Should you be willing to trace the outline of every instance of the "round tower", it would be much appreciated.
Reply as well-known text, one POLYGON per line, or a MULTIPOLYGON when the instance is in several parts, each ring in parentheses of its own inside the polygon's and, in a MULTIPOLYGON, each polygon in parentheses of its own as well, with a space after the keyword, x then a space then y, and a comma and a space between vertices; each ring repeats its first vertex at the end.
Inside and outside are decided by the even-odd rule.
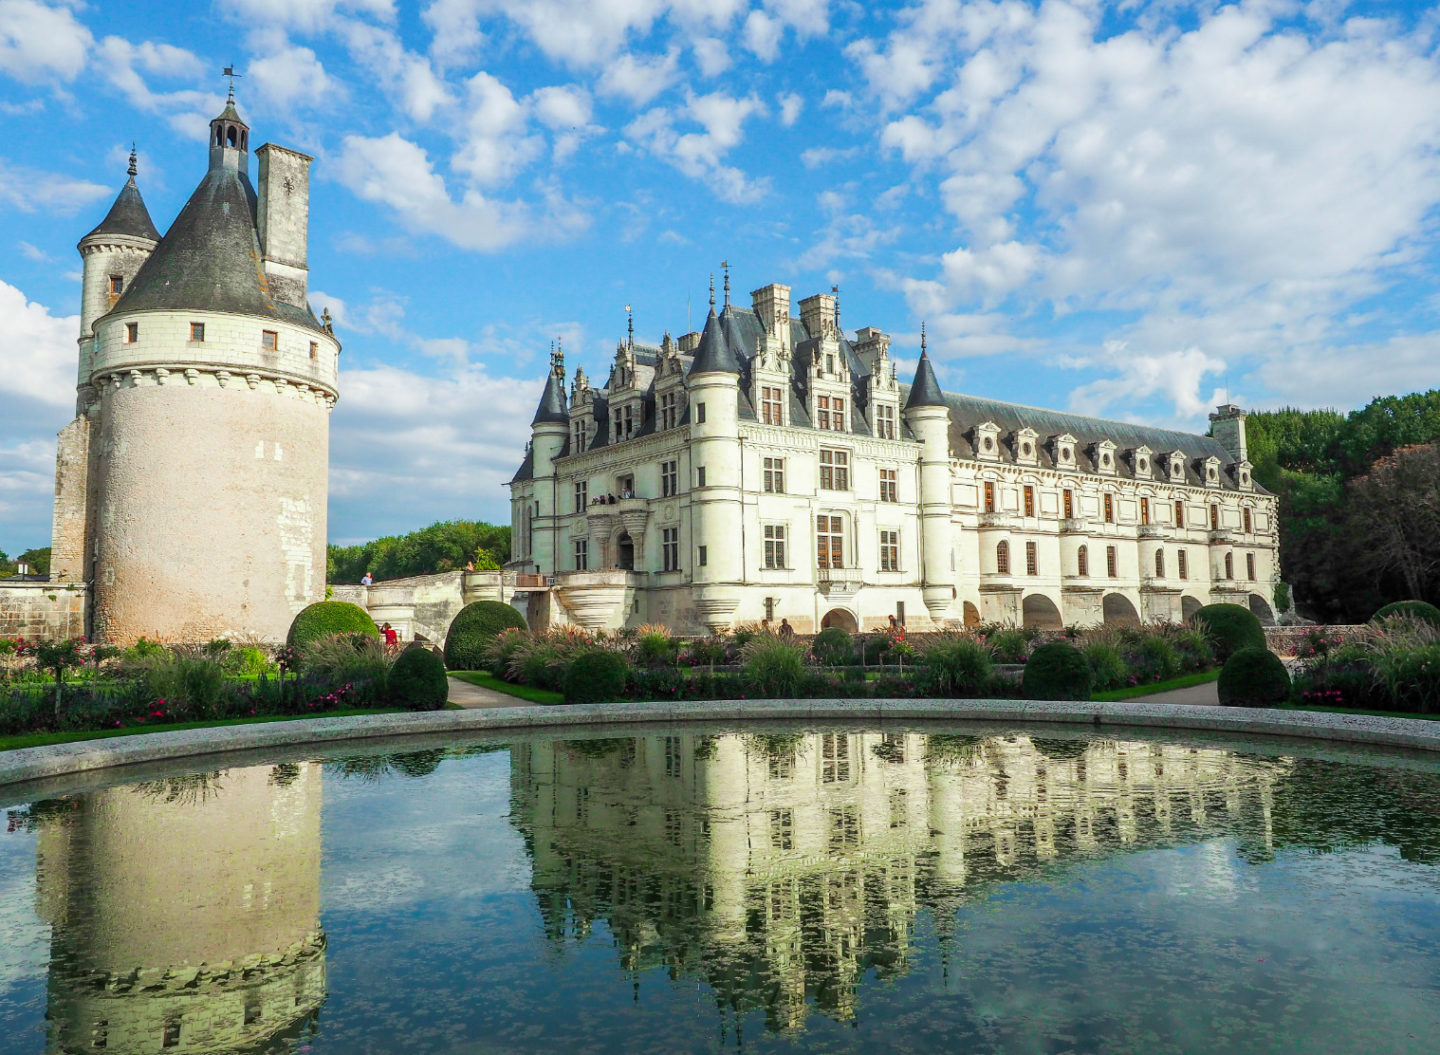
POLYGON ((919 492, 923 553, 922 570, 923 576, 922 597, 933 621, 939 625, 948 617, 956 596, 951 534, 952 512, 949 427, 950 413, 930 361, 922 326, 922 352, 903 413, 907 425, 921 445, 919 492))
POLYGON ((741 460, 738 428, 740 363, 715 312, 712 277, 709 312, 686 382, 689 399, 690 455, 692 470, 692 507, 694 511, 692 550, 692 601, 702 622, 714 632, 727 626, 738 604, 743 577, 742 546, 741 460))
POLYGON ((570 420, 565 393, 565 372, 563 351, 553 351, 551 355, 551 367, 541 399, 531 423, 532 430, 531 453, 532 457, 533 505, 530 514, 532 549, 530 559, 542 574, 554 574, 560 570, 557 534, 558 502, 555 460, 561 456, 567 440, 570 420))
POLYGON ((296 611, 324 596, 329 414, 337 398, 338 343, 328 324, 316 319, 306 300, 305 246, 308 220, 308 156, 273 145, 263 146, 259 195, 249 177, 248 127, 235 109, 233 94, 211 126, 208 171, 170 228, 108 311, 96 320, 87 380, 99 405, 92 432, 95 507, 93 605, 96 637, 123 645, 140 637, 187 641, 246 634, 282 640, 296 611))

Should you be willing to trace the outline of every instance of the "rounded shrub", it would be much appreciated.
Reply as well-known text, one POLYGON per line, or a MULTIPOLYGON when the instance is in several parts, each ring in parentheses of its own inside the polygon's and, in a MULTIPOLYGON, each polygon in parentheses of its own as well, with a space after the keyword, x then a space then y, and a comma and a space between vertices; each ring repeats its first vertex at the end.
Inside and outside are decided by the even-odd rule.
POLYGON ((1291 680, 1283 662, 1266 648, 1245 647, 1237 650, 1226 660, 1217 683, 1219 702, 1226 706, 1272 707, 1286 700, 1290 694, 1291 680))
POLYGON ((610 702, 620 699, 624 693, 629 666, 624 656, 617 653, 599 649, 579 653, 569 664, 563 676, 562 687, 566 703, 610 702))
POLYGON ((1093 683, 1091 670, 1083 654, 1067 642, 1057 641, 1040 646, 1030 656, 1023 675, 1022 690, 1025 698, 1045 700, 1089 700, 1093 683))
POLYGON ((448 701, 448 681, 445 665, 440 656, 426 648, 412 647, 401 653, 392 666, 388 676, 388 693, 392 703, 410 710, 423 711, 441 709, 448 701))
POLYGON ((1372 623, 1378 622, 1393 616, 1407 616, 1422 620, 1436 626, 1440 626, 1440 608, 1423 601, 1413 600, 1404 600, 1384 605, 1370 618, 1372 623))
POLYGON ((817 661, 824 666, 842 666, 852 662, 854 655, 854 649, 850 634, 841 627, 831 626, 821 630, 812 642, 811 649, 817 661))
POLYGON ((525 619, 510 605, 495 601, 477 601, 465 606, 453 619, 447 632, 444 650, 444 662, 448 670, 476 670, 485 668, 486 651, 494 638, 503 631, 512 628, 526 630, 525 619))
POLYGON ((374 621, 363 608, 349 602, 335 601, 321 601, 310 605, 297 614, 290 627, 286 641, 287 645, 302 648, 320 639, 339 634, 363 634, 379 638, 379 631, 374 621))
POLYGON ((1257 617, 1248 608, 1235 604, 1223 603, 1203 606, 1191 617, 1194 624, 1204 629, 1215 653, 1215 658, 1223 664, 1237 651, 1243 648, 1266 649, 1266 641, 1263 629, 1257 617))
POLYGON ((919 657, 929 676, 932 690, 939 695, 974 694, 984 689, 994 671, 989 649, 974 638, 957 635, 946 635, 924 648, 919 657))

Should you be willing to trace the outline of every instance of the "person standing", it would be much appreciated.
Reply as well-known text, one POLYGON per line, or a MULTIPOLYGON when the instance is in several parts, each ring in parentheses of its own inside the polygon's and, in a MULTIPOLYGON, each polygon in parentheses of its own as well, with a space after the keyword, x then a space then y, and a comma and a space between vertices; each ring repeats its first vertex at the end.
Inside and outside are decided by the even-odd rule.
POLYGON ((374 580, 371 572, 368 569, 363 575, 360 581, 360 584, 367 587, 373 584, 374 580))
POLYGON ((391 625, 388 621, 382 625, 381 629, 384 639, 386 645, 394 645, 398 644, 398 633, 391 625))

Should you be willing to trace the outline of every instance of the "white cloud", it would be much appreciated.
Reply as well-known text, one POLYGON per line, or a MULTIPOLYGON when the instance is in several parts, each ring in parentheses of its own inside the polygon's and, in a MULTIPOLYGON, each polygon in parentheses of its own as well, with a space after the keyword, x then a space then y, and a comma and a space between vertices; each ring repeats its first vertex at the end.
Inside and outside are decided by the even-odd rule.
POLYGON ((1294 348, 1260 365, 1252 376, 1271 394, 1272 405, 1325 406, 1346 410, 1359 407, 1376 397, 1436 388, 1436 363, 1440 361, 1440 333, 1395 336, 1383 342, 1332 347, 1305 346, 1294 348))
POLYGON ((792 127, 798 119, 804 107, 804 100, 802 96, 796 93, 783 93, 777 96, 780 123, 786 127, 792 127))
POLYGON ((1161 395, 1170 401, 1177 419, 1193 422, 1199 420, 1218 401, 1214 391, 1207 398, 1200 395, 1203 378, 1213 374, 1223 375, 1226 363, 1194 347, 1156 354, 1131 351, 1123 342, 1114 342, 1105 348, 1112 367, 1118 370, 1115 376, 1095 380, 1073 390, 1069 401, 1071 410, 1102 417, 1118 404, 1120 417, 1142 417, 1136 408, 1141 400, 1161 395))
POLYGON ((89 30, 77 20, 71 10, 63 5, 53 7, 30 0, 0 0, 0 71, 24 83, 39 84, 54 80, 68 82, 78 75, 85 65, 93 37, 89 30))
POLYGON ((768 188, 768 181, 750 179, 737 168, 724 164, 723 157, 743 140, 743 124, 747 118, 765 113, 765 105, 754 95, 738 98, 718 92, 707 95, 690 94, 683 110, 654 109, 640 116, 626 128, 626 135, 692 178, 701 180, 723 199, 735 203, 751 202, 763 197, 768 188), (675 122, 687 120, 700 124, 704 131, 683 133, 676 130, 675 122))
POLYGON ((438 109, 455 103, 449 89, 427 58, 407 50, 397 35, 386 29, 355 21, 348 21, 341 24, 340 33, 355 63, 373 73, 386 91, 412 120, 427 123, 438 109))
POLYGON ((528 101, 535 118, 551 130, 554 137, 553 155, 557 162, 573 154, 583 140, 600 133, 603 129, 590 123, 593 110, 593 105, 589 93, 577 85, 543 87, 532 93, 528 101))
POLYGON ((828 0, 764 0, 763 7, 751 11, 746 17, 742 30, 743 44, 763 62, 773 62, 777 57, 785 29, 790 28, 800 40, 823 35, 828 31, 828 0))
POLYGON ((12 165, 0 158, 0 202, 24 212, 46 212, 61 215, 72 215, 81 207, 111 194, 117 189, 56 173, 12 165))
POLYGON ((676 80, 679 54, 675 49, 665 54, 644 56, 627 53, 608 64, 597 81, 596 89, 601 95, 626 98, 637 106, 646 104, 668 88, 676 80))
POLYGON ((859 147, 842 148, 834 147, 814 147, 802 151, 800 158, 803 165, 808 169, 820 168, 855 157, 860 151, 859 147))
POLYGON ((782 23, 760 10, 754 10, 748 15, 744 25, 743 36, 745 46, 763 62, 772 62, 778 57, 779 47, 784 28, 782 23))
POLYGON ((703 37, 692 42, 691 46, 698 68, 704 77, 714 77, 730 68, 733 62, 729 46, 726 41, 713 37, 703 37))
POLYGON ((232 0, 229 6, 231 12, 247 24, 264 27, 275 26, 313 33, 334 25, 341 10, 354 13, 363 13, 387 22, 394 19, 394 0, 232 0))
POLYGON ((249 49, 261 57, 252 60, 246 72, 251 79, 250 83, 260 97, 281 111, 290 111, 297 107, 319 107, 343 100, 347 94, 344 84, 329 76, 315 50, 292 43, 280 31, 265 31, 252 36, 249 49))
POLYGON ((135 44, 116 36, 107 36, 96 48, 98 64, 105 75, 138 110, 170 115, 173 123, 197 118, 206 123, 220 108, 213 91, 203 91, 192 88, 179 88, 169 91, 154 91, 148 79, 184 79, 193 83, 205 74, 205 68, 197 56, 187 50, 166 44, 147 41, 135 44))
POLYGON ((545 143, 540 136, 528 134, 529 118, 525 108, 502 82, 490 74, 483 71, 474 75, 467 84, 463 144, 451 160, 454 169, 467 175, 478 187, 492 187, 505 183, 542 153, 545 143))
POLYGON ((11 347, 24 349, 26 354, 9 357, 5 370, 0 371, 0 394, 54 406, 65 407, 74 405, 77 361, 76 340, 79 333, 79 316, 55 316, 43 305, 28 300, 20 289, 0 280, 0 321, 11 347))

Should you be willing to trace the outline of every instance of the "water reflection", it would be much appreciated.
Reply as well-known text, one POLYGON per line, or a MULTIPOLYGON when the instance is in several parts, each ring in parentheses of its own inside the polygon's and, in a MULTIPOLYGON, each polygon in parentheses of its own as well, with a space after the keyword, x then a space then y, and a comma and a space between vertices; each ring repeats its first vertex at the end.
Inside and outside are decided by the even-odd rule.
POLYGON ((1236 835, 1246 856, 1263 859, 1272 853, 1275 785, 1292 770, 1292 762, 1241 757, 1229 751, 1152 743, 866 733, 829 733, 774 736, 696 735, 518 744, 512 748, 512 815, 533 856, 533 887, 550 938, 585 937, 597 919, 609 924, 625 971, 664 967, 673 976, 704 979, 726 1015, 761 1008, 772 1031, 798 1033, 810 1009, 846 1022, 856 1015, 859 979, 871 969, 883 980, 906 973, 917 913, 933 909, 943 957, 957 908, 995 882, 1040 874, 1073 858, 1236 835))
POLYGON ((49 1051, 192 1052, 289 1050, 287 1036, 299 1030, 325 998, 325 936, 319 922, 321 767, 315 762, 231 770, 103 790, 70 799, 54 800, 11 814, 11 823, 37 828, 37 912, 52 928, 48 994, 49 1051))

